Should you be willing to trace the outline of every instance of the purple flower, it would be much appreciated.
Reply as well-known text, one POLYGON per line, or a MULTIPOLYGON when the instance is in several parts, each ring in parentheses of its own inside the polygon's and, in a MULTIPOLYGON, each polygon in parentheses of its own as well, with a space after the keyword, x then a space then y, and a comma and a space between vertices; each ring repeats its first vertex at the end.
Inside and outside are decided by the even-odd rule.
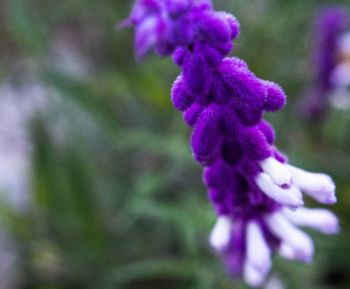
POLYGON ((297 226, 308 226, 327 234, 332 234, 338 231, 338 221, 335 215, 326 210, 303 208, 303 193, 324 204, 334 204, 336 200, 334 182, 326 175, 307 172, 289 165, 286 157, 282 155, 274 145, 275 135, 272 126, 263 119, 264 112, 274 112, 282 109, 286 102, 286 97, 281 87, 274 83, 259 79, 242 59, 226 57, 233 47, 232 41, 239 35, 239 24, 235 17, 227 13, 214 11, 210 1, 180 0, 138 0, 128 21, 134 26, 136 31, 136 40, 135 49, 138 56, 142 56, 149 50, 154 48, 160 55, 172 55, 175 63, 183 70, 172 86, 171 98, 175 108, 183 112, 184 120, 193 130, 191 145, 195 159, 203 165, 204 171, 203 179, 208 189, 209 198, 219 217, 210 236, 210 244, 222 257, 230 274, 243 277, 251 286, 258 286, 263 283, 271 267, 271 255, 275 252, 288 259, 309 263, 313 255, 313 241, 297 226))
POLYGON ((336 6, 326 6, 319 11, 316 17, 314 27, 315 39, 313 55, 314 67, 314 82, 310 90, 305 99, 301 104, 301 111, 304 116, 311 119, 319 119, 324 117, 328 109, 330 102, 330 97, 332 93, 338 86, 334 78, 334 73, 338 64, 341 60, 340 53, 340 43, 342 35, 346 29, 350 29, 350 13, 344 8, 336 6))

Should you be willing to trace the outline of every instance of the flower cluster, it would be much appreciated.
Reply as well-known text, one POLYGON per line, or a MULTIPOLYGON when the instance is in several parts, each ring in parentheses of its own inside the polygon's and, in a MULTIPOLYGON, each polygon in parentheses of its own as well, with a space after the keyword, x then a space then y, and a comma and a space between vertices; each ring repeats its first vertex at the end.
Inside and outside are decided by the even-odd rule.
POLYGON ((336 202, 334 182, 326 175, 307 172, 289 165, 285 156, 280 153, 274 144, 275 136, 272 126, 263 119, 264 112, 274 112, 281 109, 286 103, 286 97, 281 87, 274 83, 260 79, 250 71, 247 64, 240 59, 226 57, 233 47, 232 41, 239 35, 239 23, 235 17, 225 12, 215 12, 209 0, 139 0, 135 5, 129 19, 123 22, 135 27, 135 47, 137 55, 142 58, 153 47, 159 55, 172 55, 175 63, 183 70, 175 81, 171 91, 171 98, 175 107, 183 113, 184 120, 193 130, 191 145, 195 159, 204 166, 204 181, 208 189, 210 199, 218 215, 218 219, 210 236, 210 244, 222 257, 230 273, 234 276, 242 276, 251 286, 261 286, 271 267, 271 254, 276 251, 285 258, 307 262, 311 261, 313 253, 313 243, 309 236, 296 226, 309 226, 327 234, 337 233, 338 229, 338 221, 334 214, 324 209, 304 209, 302 192, 324 204, 332 204, 336 202))
POLYGON ((314 27, 315 32, 315 41, 313 50, 315 77, 313 85, 305 100, 301 104, 302 115, 310 119, 319 120, 324 117, 328 109, 329 105, 333 103, 337 108, 344 108, 344 103, 346 107, 350 108, 350 96, 348 95, 349 100, 344 102, 344 92, 343 88, 350 85, 350 13, 345 8, 337 6, 326 6, 320 10, 317 14, 314 27))

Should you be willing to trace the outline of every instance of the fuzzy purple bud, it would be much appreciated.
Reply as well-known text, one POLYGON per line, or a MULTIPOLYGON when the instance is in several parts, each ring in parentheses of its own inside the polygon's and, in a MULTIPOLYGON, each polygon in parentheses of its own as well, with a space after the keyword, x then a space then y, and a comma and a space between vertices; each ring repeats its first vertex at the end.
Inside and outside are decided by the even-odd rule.
POLYGON ((266 90, 267 95, 266 100, 264 107, 265 110, 268 111, 273 112, 277 111, 281 109, 285 106, 286 102, 286 96, 282 88, 278 85, 272 82, 266 81, 264 81, 264 85, 266 90))
POLYGON ((247 156, 255 160, 262 160, 270 157, 272 153, 271 145, 268 142, 264 134, 258 127, 253 127, 255 128, 248 128, 244 131, 242 139, 242 145, 244 149, 247 154, 247 156))
POLYGON ((204 109, 204 107, 196 103, 195 103, 189 107, 184 113, 183 115, 184 119, 189 126, 193 127, 196 123, 200 115, 204 109))
POLYGON ((205 59, 202 53, 195 53, 197 54, 192 54, 187 57, 184 62, 183 69, 184 78, 185 84, 186 89, 192 94, 205 101, 206 97, 211 89, 213 74, 212 70, 208 63, 205 59))
POLYGON ((171 93, 171 97, 174 107, 181 111, 184 111, 191 106, 191 105, 194 101, 193 97, 186 91, 182 75, 180 75, 175 81, 172 88, 171 93))
POLYGON ((194 130, 192 137, 192 148, 195 156, 198 161, 206 163, 214 159, 217 155, 220 146, 221 140, 220 113, 220 109, 216 106, 212 105, 205 109, 197 121, 194 130))
POLYGON ((258 128, 264 135, 268 143, 271 145, 275 142, 275 133, 273 128, 272 125, 267 122, 268 121, 263 120, 258 124, 258 128))

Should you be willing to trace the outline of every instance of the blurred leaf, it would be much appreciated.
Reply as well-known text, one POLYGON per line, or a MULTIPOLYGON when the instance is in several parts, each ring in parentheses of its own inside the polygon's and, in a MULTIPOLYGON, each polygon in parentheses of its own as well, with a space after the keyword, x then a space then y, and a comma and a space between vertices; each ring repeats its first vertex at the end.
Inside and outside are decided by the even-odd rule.
POLYGON ((6 0, 5 8, 7 8, 7 13, 6 17, 7 23, 7 27, 10 31, 12 35, 15 39, 19 48, 26 54, 32 55, 36 55, 43 52, 43 48, 44 48, 46 44, 45 31, 43 31, 42 26, 39 26, 38 19, 34 19, 34 11, 33 11, 29 1, 19 0, 6 0))

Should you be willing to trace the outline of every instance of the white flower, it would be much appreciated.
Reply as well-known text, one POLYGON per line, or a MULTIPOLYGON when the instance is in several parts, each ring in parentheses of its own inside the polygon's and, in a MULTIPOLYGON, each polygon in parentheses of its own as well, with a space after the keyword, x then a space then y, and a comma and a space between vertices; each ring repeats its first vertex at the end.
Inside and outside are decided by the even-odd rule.
POLYGON ((295 250, 289 245, 285 243, 282 243, 279 248, 278 251, 279 255, 282 257, 287 260, 296 260, 297 258, 295 254, 295 250))
POLYGON ((334 204, 337 200, 335 194, 335 185, 331 178, 327 175, 319 173, 314 173, 308 172, 290 165, 287 165, 292 173, 293 181, 303 192, 316 200, 321 203, 326 204, 334 204))
POLYGON ((254 268, 263 273, 267 274, 271 267, 271 252, 269 247, 266 242, 260 227, 256 222, 252 221, 247 224, 246 234, 247 234, 246 240, 247 252, 246 258, 248 262, 250 262, 254 268))
POLYGON ((220 216, 217 221, 210 235, 209 242, 212 247, 217 251, 223 251, 228 245, 230 241, 231 233, 233 224, 230 218, 225 216, 220 216))
POLYGON ((256 182, 260 189, 268 196, 277 202, 281 204, 292 208, 296 208, 302 206, 303 202, 302 195, 299 189, 295 186, 291 186, 285 189, 275 184, 270 177, 270 176, 265 173, 260 173, 256 178, 256 182))
POLYGON ((281 186, 290 185, 292 181, 292 176, 290 171, 285 165, 274 158, 270 157, 260 162, 260 165, 262 169, 265 173, 269 175, 272 180, 276 185, 281 186))
POLYGON ((249 285, 253 287, 258 287, 262 285, 264 283, 266 275, 258 270, 248 261, 246 261, 244 265, 243 271, 243 275, 245 282, 249 285))
POLYGON ((301 191, 323 204, 334 204, 337 200, 335 194, 335 185, 331 178, 327 175, 319 173, 311 173, 295 167, 288 164, 284 164, 273 158, 268 158, 259 163, 263 171, 256 177, 255 181, 259 188, 268 196, 277 202, 291 208, 297 208, 303 205, 302 195, 301 191))
POLYGON ((289 259, 296 259, 307 263, 311 262, 313 256, 314 248, 313 243, 310 237, 306 234, 300 230, 287 220, 283 213, 279 212, 271 215, 268 215, 265 219, 268 226, 271 232, 282 241, 281 252, 280 250, 281 255, 289 259))
POLYGON ((283 213, 290 221, 299 226, 307 226, 317 230, 325 234, 335 234, 339 232, 339 226, 338 219, 335 214, 328 210, 324 209, 317 209, 299 208, 298 210, 294 211, 286 209, 283 210, 283 213))
POLYGON ((274 276, 270 278, 266 284, 264 288, 265 289, 285 289, 285 288, 282 282, 278 277, 274 276))

